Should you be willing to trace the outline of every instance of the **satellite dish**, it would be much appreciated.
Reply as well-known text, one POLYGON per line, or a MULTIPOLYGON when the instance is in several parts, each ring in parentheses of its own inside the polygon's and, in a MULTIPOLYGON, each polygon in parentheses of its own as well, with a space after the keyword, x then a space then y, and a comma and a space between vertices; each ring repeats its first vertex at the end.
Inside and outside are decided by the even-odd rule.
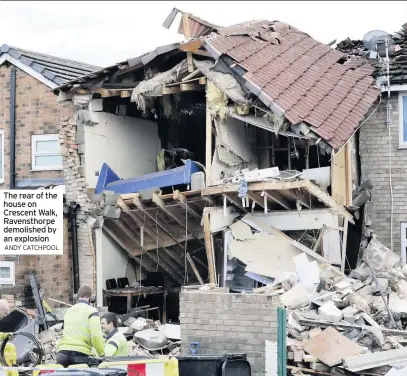
POLYGON ((389 52, 391 47, 393 43, 393 40, 389 33, 379 30, 374 30, 365 34, 363 41, 364 46, 370 51, 370 58, 376 58, 378 54, 379 56, 384 57, 386 56, 386 46, 389 52), (387 40, 387 45, 386 43, 387 40))

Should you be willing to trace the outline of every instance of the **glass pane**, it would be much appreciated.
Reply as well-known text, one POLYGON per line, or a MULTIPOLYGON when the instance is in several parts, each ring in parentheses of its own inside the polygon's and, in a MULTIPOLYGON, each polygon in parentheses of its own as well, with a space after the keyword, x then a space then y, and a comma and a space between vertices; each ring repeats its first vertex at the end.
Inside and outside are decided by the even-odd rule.
POLYGON ((0 267, 0 278, 10 278, 10 267, 0 267))
POLYGON ((46 140, 42 141, 36 141, 36 152, 55 152, 59 153, 59 148, 58 141, 56 140, 46 140))
POLYGON ((38 167, 57 166, 62 166, 62 156, 58 155, 45 155, 43 156, 36 156, 35 159, 35 166, 38 167))

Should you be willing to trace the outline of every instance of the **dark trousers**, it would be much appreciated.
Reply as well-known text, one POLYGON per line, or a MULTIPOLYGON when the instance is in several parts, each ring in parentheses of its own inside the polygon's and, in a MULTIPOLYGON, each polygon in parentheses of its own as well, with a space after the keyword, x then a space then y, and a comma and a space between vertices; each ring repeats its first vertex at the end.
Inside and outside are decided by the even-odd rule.
POLYGON ((85 354, 78 352, 74 351, 62 350, 57 353, 56 360, 56 362, 66 368, 71 365, 80 364, 88 364, 89 358, 89 356, 85 354))

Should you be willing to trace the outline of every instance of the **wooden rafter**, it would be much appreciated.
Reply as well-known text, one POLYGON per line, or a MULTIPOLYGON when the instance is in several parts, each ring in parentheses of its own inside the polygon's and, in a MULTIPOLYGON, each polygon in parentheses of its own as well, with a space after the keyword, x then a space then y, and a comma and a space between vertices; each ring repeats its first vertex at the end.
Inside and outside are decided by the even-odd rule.
POLYGON ((200 275, 198 270, 196 266, 189 253, 187 251, 186 256, 186 257, 191 266, 192 269, 200 284, 203 285, 204 285, 204 282, 201 276, 200 275))
POLYGON ((282 196, 279 192, 275 192, 268 191, 270 192, 263 191, 264 194, 267 198, 283 207, 285 209, 289 210, 291 209, 289 201, 282 196))
POLYGON ((201 215, 200 215, 196 212, 193 209, 188 203, 188 201, 186 197, 178 190, 177 190, 173 192, 173 199, 179 202, 180 205, 191 215, 200 220, 202 219, 201 215))
POLYGON ((174 213, 172 213, 169 209, 165 207, 165 204, 161 197, 155 193, 153 193, 152 201, 165 213, 173 219, 196 239, 202 244, 204 244, 201 239, 201 235, 187 227, 185 221, 180 218, 179 217, 179 216, 174 213))
POLYGON ((238 199, 233 196, 234 195, 228 194, 224 194, 224 196, 229 202, 237 207, 241 210, 246 213, 248 213, 248 210, 241 205, 241 203, 239 203, 238 199))

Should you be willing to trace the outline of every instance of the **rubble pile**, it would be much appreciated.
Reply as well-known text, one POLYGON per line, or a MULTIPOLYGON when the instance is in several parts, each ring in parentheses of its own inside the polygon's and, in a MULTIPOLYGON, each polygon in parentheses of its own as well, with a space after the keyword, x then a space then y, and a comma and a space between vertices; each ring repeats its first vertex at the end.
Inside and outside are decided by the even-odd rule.
POLYGON ((391 371, 407 372, 407 347, 403 347, 407 342, 407 266, 398 256, 373 238, 364 252, 362 264, 346 276, 332 266, 309 262, 306 253, 293 257, 297 273, 288 273, 273 284, 253 290, 252 292, 279 296, 283 305, 288 309, 287 336, 287 345, 289 368, 312 372, 336 372, 343 373, 343 369, 360 374, 384 375, 391 371))

